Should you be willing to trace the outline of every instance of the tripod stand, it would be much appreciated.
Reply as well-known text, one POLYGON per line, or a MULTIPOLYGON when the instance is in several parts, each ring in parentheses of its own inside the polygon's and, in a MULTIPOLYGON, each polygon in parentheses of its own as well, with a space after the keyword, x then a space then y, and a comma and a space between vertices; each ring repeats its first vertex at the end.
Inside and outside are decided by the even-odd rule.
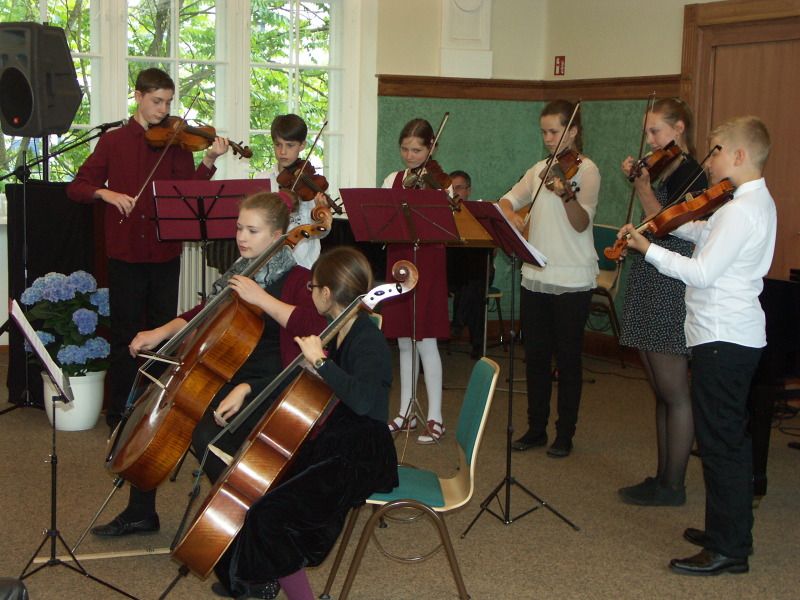
MULTIPOLYGON (((409 260, 415 265, 424 262, 429 267, 428 278, 440 270, 434 266, 440 260, 442 272, 445 267, 444 242, 458 242, 459 238, 448 197, 441 190, 391 188, 387 189, 352 189, 340 190, 356 240, 388 243, 392 245, 387 249, 387 265, 399 260, 409 260)), ((400 415, 403 425, 409 424, 413 418, 425 422, 424 433, 434 444, 438 441, 419 405, 416 393, 418 369, 417 337, 432 337, 418 330, 418 306, 418 291, 424 286, 423 298, 438 298, 439 291, 446 298, 446 289, 436 289, 437 285, 446 287, 446 281, 432 279, 422 280, 408 298, 399 299, 384 307, 382 313, 394 329, 387 328, 389 337, 408 338, 410 333, 402 324, 410 322, 411 355, 410 392, 406 410, 400 415)), ((404 426, 405 438, 400 458, 402 463, 408 443, 410 428, 404 426)), ((425 306, 421 310, 436 311, 436 307, 425 306)), ((403 356, 401 348, 401 378, 403 371, 403 356)), ((444 322, 450 323, 445 314, 444 322)))
POLYGON ((508 410, 507 415, 506 446, 506 472, 504 477, 486 498, 482 501, 480 510, 460 536, 464 538, 483 513, 487 512, 507 525, 523 517, 540 508, 546 508, 577 531, 579 527, 526 487, 516 480, 511 471, 511 448, 513 433, 513 419, 514 370, 516 338, 515 329, 515 309, 517 261, 520 257, 526 262, 542 266, 546 265, 546 259, 527 243, 507 221, 496 204, 464 203, 504 252, 512 258, 512 275, 509 340, 508 410), (515 486, 535 500, 538 504, 516 516, 511 515, 511 486, 515 486), (500 505, 503 514, 496 513, 489 505, 494 498, 500 503, 500 490, 504 490, 505 503, 500 505))
POLYGON ((72 552, 57 527, 57 464, 56 423, 58 411, 55 405, 56 401, 69 402, 72 396, 68 381, 49 356, 19 307, 14 300, 11 309, 11 315, 32 347, 59 393, 53 396, 53 411, 51 423, 51 450, 49 458, 50 468, 50 527, 44 531, 43 538, 24 567, 18 579, 23 580, 46 568, 61 565, 95 581, 128 598, 136 600, 136 597, 105 581, 88 573, 72 552), (39 552, 49 539, 50 545, 50 556, 48 560, 29 571, 39 552), (56 556, 56 544, 58 540, 66 550, 74 565, 67 563, 56 556))

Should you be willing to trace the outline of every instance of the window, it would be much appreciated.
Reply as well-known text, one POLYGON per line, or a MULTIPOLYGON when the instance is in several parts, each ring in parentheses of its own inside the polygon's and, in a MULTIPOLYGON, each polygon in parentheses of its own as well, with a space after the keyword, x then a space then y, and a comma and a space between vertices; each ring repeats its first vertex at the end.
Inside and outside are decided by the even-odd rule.
MULTIPOLYGON (((219 162, 220 177, 245 177, 268 168, 274 161, 269 129, 273 116, 295 111, 307 121, 312 139, 327 118, 337 119, 331 112, 340 68, 333 63, 338 50, 332 33, 343 0, 317 1, 285 0, 218 1, 212 0, 22 0, 0 0, 0 21, 45 21, 64 28, 84 95, 71 131, 63 136, 49 136, 50 151, 101 122, 118 120, 133 110, 133 87, 138 71, 155 65, 171 74, 177 86, 171 114, 199 120, 214 126, 219 134, 238 142, 246 140, 254 154, 248 165, 230 156, 219 162)), ((34 149, 41 153, 41 141, 0 135, 0 176, 14 170, 24 149, 28 149, 28 162, 34 149)), ((50 161, 50 180, 70 181, 90 150, 87 143, 50 161)), ((312 161, 334 179, 338 162, 331 156, 338 134, 326 130, 312 161)), ((41 177, 40 171, 34 171, 32 177, 41 177)))

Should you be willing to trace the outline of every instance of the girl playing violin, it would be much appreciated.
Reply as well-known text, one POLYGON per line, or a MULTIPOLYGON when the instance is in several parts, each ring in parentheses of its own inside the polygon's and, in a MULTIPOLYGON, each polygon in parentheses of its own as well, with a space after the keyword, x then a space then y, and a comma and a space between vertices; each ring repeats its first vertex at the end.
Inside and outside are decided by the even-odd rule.
MULTIPOLYGON (((310 275, 308 270, 297 265, 290 249, 284 245, 252 279, 239 274, 285 232, 288 224, 288 206, 294 203, 286 191, 279 194, 259 193, 247 198, 241 203, 237 226, 236 240, 241 256, 227 272, 214 283, 210 299, 228 285, 243 300, 260 308, 264 313, 264 331, 255 349, 229 383, 224 385, 211 402, 208 409, 195 428, 192 443, 198 457, 202 457, 208 442, 231 417, 236 414, 246 400, 265 387, 300 351, 292 338, 320 332, 325 326, 325 321, 314 308, 310 291, 307 287, 310 275)), ((93 528, 92 533, 102 536, 115 536, 159 530, 159 520, 155 510, 156 490, 144 493, 131 485, 128 507, 110 523, 93 528)), ((150 350, 174 335, 200 311, 202 305, 153 329, 139 332, 129 343, 130 356, 135 357, 141 350, 150 350)), ((256 411, 235 434, 224 435, 216 445, 232 456, 267 407, 266 403, 261 412, 256 411)), ((204 468, 213 480, 225 469, 225 465, 217 456, 209 454, 204 468)))
MULTIPOLYGON (((550 457, 567 457, 572 450, 582 386, 582 364, 581 359, 583 332, 589 312, 591 295, 598 269, 592 234, 592 221, 597 206, 600 175, 596 166, 588 157, 581 155, 577 172, 569 182, 555 176, 551 184, 542 187, 530 211, 529 241, 549 259, 545 269, 525 263, 522 267, 521 311, 523 339, 525 347, 528 400, 528 431, 511 445, 519 451, 546 445, 552 383, 551 359, 555 354, 558 373, 558 417, 555 440, 547 452, 550 457)), ((580 152, 582 148, 580 113, 566 99, 548 103, 541 113, 539 123, 543 142, 551 156, 562 154, 565 149, 580 152)), ((515 212, 533 202, 550 159, 545 159, 535 164, 499 201, 500 207, 512 223, 522 231, 526 228, 523 218, 515 212)))
MULTIPOLYGON (((287 114, 274 117, 271 126, 271 136, 277 162, 267 171, 256 174, 256 178, 269 178, 273 189, 278 187, 278 176, 287 169, 299 169, 303 162, 299 155, 306 147, 308 129, 304 120, 296 114, 287 114)), ((315 206, 327 207, 328 203, 321 192, 309 201, 298 199, 296 206, 291 209, 289 229, 302 225, 306 225, 312 223, 311 213, 315 206)), ((321 249, 320 239, 315 237, 304 240, 295 246, 294 251, 295 259, 300 266, 310 269, 318 257, 321 249)), ((323 224, 329 232, 332 222, 329 215, 323 224)))
MULTIPOLYGON (((638 253, 631 253, 620 340, 621 344, 637 348, 647 377, 656 399, 657 467, 656 474, 638 484, 618 490, 622 500, 632 504, 658 506, 682 505, 685 501, 684 479, 694 436, 694 431, 688 379, 688 354, 683 327, 685 316, 685 284, 681 281, 661 274, 638 253)), ((659 152, 672 141, 683 151, 683 157, 673 161, 655 183, 647 169, 643 168, 633 182, 645 218, 650 218, 683 191, 695 191, 707 188, 707 180, 694 157, 692 114, 685 103, 675 98, 665 98, 655 102, 645 118, 645 131, 647 142, 653 152, 659 152), (696 182, 691 180, 699 173, 696 182)), ((692 242, 671 236, 660 239, 659 244, 683 256, 691 256, 692 242)), ((623 174, 629 175, 634 167, 634 159, 629 156, 622 163, 623 174)))
MULTIPOLYGON (((397 485, 397 459, 392 439, 385 425, 392 377, 391 354, 383 336, 367 312, 359 311, 340 330, 327 355, 317 335, 295 338, 307 362, 334 392, 340 401, 319 432, 304 443, 286 479, 250 508, 241 532, 215 569, 221 582, 214 585, 215 591, 238 597, 274 598, 281 586, 290 600, 311 600, 315 599, 303 567, 319 565, 331 550, 341 532, 347 512, 377 491, 389 491, 397 485)), ((355 248, 340 246, 323 253, 313 267, 310 285, 314 304, 320 315, 333 320, 357 297, 371 289, 372 271, 367 259, 355 248)))
POLYGON ((128 354, 127 345, 142 325, 154 327, 172 317, 178 300, 178 287, 182 246, 180 242, 160 242, 157 237, 152 187, 146 179, 158 162, 158 166, 150 180, 210 179, 215 171, 214 162, 228 150, 228 141, 218 136, 206 151, 201 163, 196 169, 191 153, 176 146, 170 146, 164 150, 151 148, 144 137, 147 129, 162 122, 168 116, 175 89, 174 81, 162 69, 150 68, 139 72, 135 86, 136 111, 126 125, 104 134, 67 188, 67 194, 72 200, 87 203, 103 200, 111 317, 111 334, 110 397, 106 419, 112 431, 121 418, 138 365, 128 354))
MULTIPOLYGON (((450 335, 445 244, 421 244, 417 250, 415 259, 412 244, 395 244, 387 245, 387 273, 397 260, 407 260, 416 264, 419 274, 419 282, 416 287, 416 316, 413 309, 414 300, 411 294, 389 301, 382 309, 386 338, 397 338, 400 357, 400 414, 387 424, 392 433, 416 429, 418 425, 410 399, 417 382, 412 380, 412 330, 416 317, 417 361, 421 360, 424 370, 428 404, 427 425, 417 440, 419 444, 430 444, 439 440, 445 433, 442 414, 442 365, 436 339, 447 339, 450 335)), ((400 154, 406 169, 388 174, 383 183, 382 188, 402 189, 404 184, 413 186, 426 178, 413 171, 424 164, 433 150, 434 132, 429 122, 423 119, 413 119, 404 126, 399 137, 400 154)))

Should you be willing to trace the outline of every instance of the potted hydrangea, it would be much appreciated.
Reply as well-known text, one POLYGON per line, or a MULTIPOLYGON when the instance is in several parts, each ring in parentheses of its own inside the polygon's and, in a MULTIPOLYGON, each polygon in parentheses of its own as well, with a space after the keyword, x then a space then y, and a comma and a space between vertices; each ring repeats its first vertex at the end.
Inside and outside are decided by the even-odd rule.
MULTIPOLYGON (((95 277, 84 271, 77 271, 67 276, 59 273, 50 273, 35 280, 32 285, 22 293, 21 302, 26 308, 26 315, 53 359, 69 377, 75 400, 72 404, 58 404, 57 428, 67 430, 91 429, 95 424, 102 408, 104 378, 109 363, 110 343, 96 331, 99 326, 107 326, 109 322, 109 298, 107 288, 98 289, 95 277)), ((52 398, 55 393, 47 376, 43 373, 45 406, 52 421, 52 398)))

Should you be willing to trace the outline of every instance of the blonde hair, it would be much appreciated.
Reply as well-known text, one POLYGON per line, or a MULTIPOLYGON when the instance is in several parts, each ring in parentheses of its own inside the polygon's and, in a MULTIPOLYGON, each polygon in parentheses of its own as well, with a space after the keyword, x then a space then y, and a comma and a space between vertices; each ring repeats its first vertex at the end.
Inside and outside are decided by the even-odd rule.
POLYGON ((691 110, 685 102, 678 98, 663 98, 654 102, 650 112, 658 115, 667 123, 674 128, 679 121, 683 123, 684 127, 683 134, 683 140, 690 155, 694 156, 696 151, 694 144, 694 121, 691 110))
POLYGON ((258 192, 242 200, 239 206, 239 210, 248 209, 259 211, 264 221, 270 225, 275 229, 285 233, 288 227, 289 221, 289 210, 286 204, 283 200, 277 193, 267 192, 258 192))
POLYGON ((728 120, 715 128, 710 134, 710 138, 719 141, 722 145, 731 144, 743 146, 754 166, 761 170, 764 166, 769 155, 771 144, 769 133, 762 120, 754 116, 743 116, 728 120))

